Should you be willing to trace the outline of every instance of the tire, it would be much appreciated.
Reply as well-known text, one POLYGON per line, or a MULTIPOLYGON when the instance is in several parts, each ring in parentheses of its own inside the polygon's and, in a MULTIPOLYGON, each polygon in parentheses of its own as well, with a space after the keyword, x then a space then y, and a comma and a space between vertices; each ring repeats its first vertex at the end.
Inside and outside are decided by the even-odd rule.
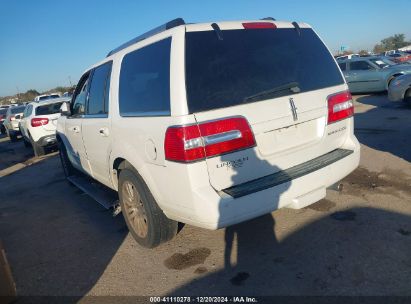
POLYGON ((76 173, 76 169, 74 167, 71 163, 68 157, 66 148, 65 147, 63 143, 59 140, 58 142, 59 154, 64 174, 66 178, 75 174, 76 173))
POLYGON ((135 170, 124 169, 120 171, 119 182, 119 198, 122 212, 126 223, 131 234, 138 244, 147 248, 154 248, 162 243, 170 240, 177 234, 178 222, 168 219, 159 207, 144 181, 135 170))
POLYGON ((28 141, 27 140, 23 135, 23 142, 25 147, 27 148, 31 147, 31 143, 28 141))
POLYGON ((45 149, 45 148, 39 145, 33 141, 32 141, 31 145, 32 145, 34 153, 36 157, 44 156, 46 154, 45 149))
POLYGON ((6 133, 6 129, 5 129, 4 125, 1 125, 0 130, 1 134, 5 134, 6 133))
POLYGON ((17 140, 17 135, 13 133, 15 132, 12 133, 8 132, 10 133, 8 134, 11 142, 16 142, 17 140))
POLYGON ((409 105, 411 105, 411 88, 410 88, 405 92, 403 101, 409 105))

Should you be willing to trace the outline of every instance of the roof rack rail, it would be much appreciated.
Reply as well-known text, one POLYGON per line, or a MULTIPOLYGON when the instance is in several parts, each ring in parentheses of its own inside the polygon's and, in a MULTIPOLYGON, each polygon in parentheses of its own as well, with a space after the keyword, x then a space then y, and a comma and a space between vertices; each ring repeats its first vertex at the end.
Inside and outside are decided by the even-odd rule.
POLYGON ((129 46, 147 38, 164 31, 178 26, 186 24, 184 20, 181 18, 177 18, 175 19, 170 21, 147 32, 123 44, 109 52, 106 57, 110 56, 124 49, 129 46))
POLYGON ((267 20, 276 21, 276 19, 272 17, 266 17, 261 19, 262 20, 267 20))

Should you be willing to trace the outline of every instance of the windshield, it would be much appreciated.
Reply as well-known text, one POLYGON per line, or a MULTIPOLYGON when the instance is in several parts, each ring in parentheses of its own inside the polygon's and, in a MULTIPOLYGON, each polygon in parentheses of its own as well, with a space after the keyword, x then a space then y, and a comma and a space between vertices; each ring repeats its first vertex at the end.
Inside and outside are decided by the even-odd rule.
POLYGON ((316 35, 312 29, 300 29, 300 36, 294 28, 280 29, 222 30, 222 41, 214 31, 186 32, 186 86, 188 106, 190 113, 209 110, 260 101, 266 99, 319 89, 345 83, 333 58, 325 46, 316 35))
POLYGON ((35 115, 46 115, 55 114, 60 112, 60 108, 62 104, 62 102, 58 102, 60 103, 55 103, 39 106, 36 108, 35 115))
POLYGON ((384 68, 395 65, 397 64, 386 58, 382 58, 383 57, 379 58, 374 58, 368 59, 379 67, 382 68, 384 68))

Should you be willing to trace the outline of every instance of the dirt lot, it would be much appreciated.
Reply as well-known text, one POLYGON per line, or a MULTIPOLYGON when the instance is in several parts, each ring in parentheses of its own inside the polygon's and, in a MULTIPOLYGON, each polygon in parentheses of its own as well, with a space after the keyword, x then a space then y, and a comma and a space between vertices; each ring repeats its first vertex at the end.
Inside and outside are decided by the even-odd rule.
POLYGON ((411 109, 401 104, 389 103, 384 95, 356 96, 356 133, 362 145, 361 167, 345 179, 342 194, 329 190, 325 199, 303 210, 283 209, 251 221, 218 231, 209 231, 186 225, 173 241, 153 250, 142 249, 132 239, 121 216, 114 217, 86 195, 66 182, 60 167, 58 156, 54 154, 42 159, 33 159, 30 149, 24 148, 23 142, 9 143, 4 137, 0 143, 0 237, 5 245, 17 286, 18 295, 200 295, 236 294, 255 295, 411 295, 411 109))

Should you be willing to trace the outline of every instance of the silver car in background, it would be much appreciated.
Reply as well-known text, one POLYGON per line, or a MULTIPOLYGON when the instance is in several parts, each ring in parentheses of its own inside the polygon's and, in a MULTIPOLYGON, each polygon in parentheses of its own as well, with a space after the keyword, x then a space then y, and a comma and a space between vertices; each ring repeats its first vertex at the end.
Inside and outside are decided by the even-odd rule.
POLYGON ((389 85, 393 79, 399 76, 407 74, 411 74, 411 65, 406 63, 402 64, 397 64, 384 57, 371 56, 369 57, 363 57, 344 60, 339 60, 338 64, 343 73, 349 87, 351 93, 359 93, 380 92, 388 90, 389 85))
POLYGON ((411 74, 409 74, 398 77, 390 83, 388 90, 388 98, 392 101, 403 101, 408 103, 411 104, 411 74))

